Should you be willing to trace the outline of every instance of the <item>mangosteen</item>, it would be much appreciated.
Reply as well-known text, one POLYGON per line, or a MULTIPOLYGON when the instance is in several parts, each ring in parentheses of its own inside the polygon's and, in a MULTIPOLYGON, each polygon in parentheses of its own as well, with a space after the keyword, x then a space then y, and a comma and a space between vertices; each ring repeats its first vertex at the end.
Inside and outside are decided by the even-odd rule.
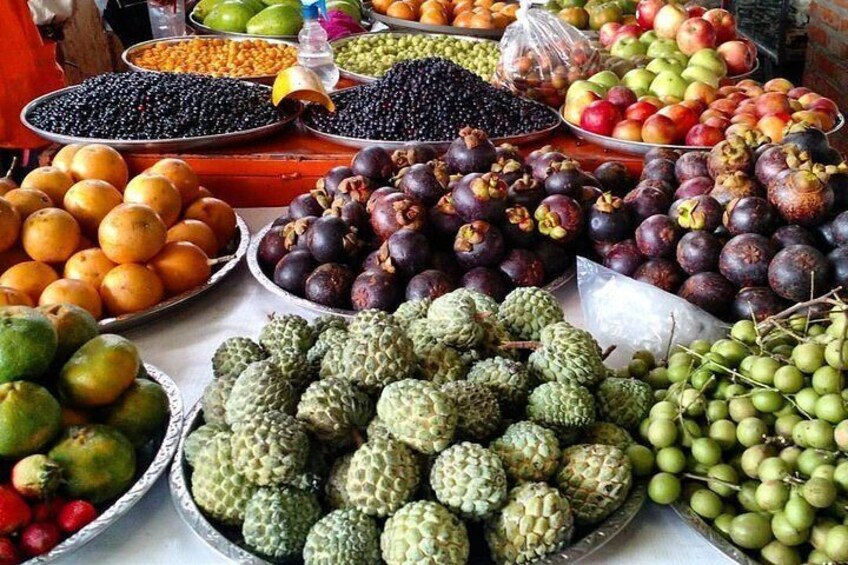
POLYGON ((437 154, 435 150, 432 146, 421 143, 410 143, 395 151, 390 155, 396 172, 412 165, 426 163, 436 158, 437 154))
POLYGON ((593 242, 592 244, 594 255, 598 257, 602 262, 612 248, 618 242, 593 242))
POLYGON ((606 161, 597 167, 593 173, 595 177, 600 183, 605 191, 611 192, 614 196, 624 196, 634 185, 633 177, 627 167, 622 163, 618 161, 606 161))
POLYGON ((813 246, 795 245, 783 249, 775 255, 768 269, 768 284, 777 295, 793 302, 801 302, 818 296, 830 289, 830 272, 827 258, 813 246))
POLYGON ((377 189, 372 192, 366 204, 366 211, 371 214, 375 205, 386 196, 393 194, 398 194, 402 193, 401 190, 395 187, 386 186, 377 189))
POLYGON ((369 217, 364 205, 358 202, 351 200, 347 201, 341 198, 334 199, 329 208, 324 211, 323 216, 334 216, 341 219, 361 233, 370 228, 369 217))
POLYGON ((831 238, 834 246, 839 247, 848 245, 848 211, 844 211, 839 214, 830 222, 831 226, 831 238))
POLYGON ((756 162, 755 169, 755 176, 762 186, 767 187, 777 178, 779 174, 788 169, 796 169, 801 168, 801 165, 809 162, 809 157, 806 153, 802 153, 796 146, 790 145, 779 145, 768 149, 760 155, 756 162))
POLYGON ((459 286, 471 290, 490 296, 498 302, 501 302, 513 287, 507 275, 497 269, 486 267, 477 267, 466 272, 460 280, 459 286))
POLYGON ((538 182, 530 174, 525 174, 509 186, 507 193, 507 198, 509 203, 523 206, 530 210, 534 210, 546 195, 543 184, 538 182))
POLYGON ((497 160, 497 153, 495 147, 483 131, 468 127, 460 129, 459 136, 450 145, 444 157, 446 163, 451 173, 459 173, 465 175, 472 173, 483 173, 490 170, 492 165, 497 160))
POLYGON ((533 178, 540 182, 544 183, 548 176, 555 171, 554 167, 559 167, 562 163, 574 161, 562 153, 555 151, 551 151, 535 158, 530 165, 533 178))
POLYGON ((676 162, 674 168, 675 177, 678 183, 682 183, 690 179, 709 176, 707 165, 707 161, 710 153, 706 151, 692 151, 683 154, 676 162))
POLYGON ((573 255, 565 251, 561 245, 550 240, 544 240, 537 243, 533 249, 543 262, 546 276, 546 280, 550 280, 563 274, 566 270, 572 266, 573 260, 573 255))
POLYGON ((555 147, 551 145, 546 145, 538 149, 531 151, 528 155, 525 161, 525 165, 532 168, 536 160, 545 155, 549 153, 552 153, 557 151, 555 147))
POLYGON ((626 276, 632 276, 638 268, 645 262, 645 258, 641 255, 634 239, 629 239, 615 244, 608 250, 603 259, 604 266, 610 269, 626 276))
POLYGON ((383 242, 393 233, 402 228, 408 228, 414 230, 421 230, 425 224, 426 214, 426 208, 416 200, 402 193, 388 195, 377 200, 372 208, 370 221, 373 231, 383 242))
POLYGON ((407 229, 400 229, 391 235, 382 245, 379 250, 379 259, 383 269, 392 274, 400 274, 408 277, 424 270, 431 265, 432 255, 427 237, 420 232, 407 229))
POLYGON ((780 227, 772 234, 771 238, 781 249, 792 245, 805 245, 816 246, 816 241, 815 236, 805 228, 795 224, 791 224, 780 227))
POLYGON ((727 312, 736 294, 736 290, 732 283, 720 274, 713 272, 702 272, 693 275, 684 281, 678 292, 679 296, 709 313, 722 318, 727 312))
POLYGON ((726 206, 731 200, 752 196, 763 196, 764 192, 758 183, 746 173, 741 171, 732 173, 722 174, 716 178, 714 188, 709 194, 718 201, 721 205, 726 206))
POLYGON ((659 147, 654 147, 645 154, 643 161, 646 164, 656 159, 666 159, 675 162, 680 158, 681 154, 677 151, 669 148, 658 146, 659 147))
POLYGON ((544 198, 533 214, 540 234, 552 241, 563 245, 576 239, 582 231, 583 225, 583 212, 578 202, 568 196, 560 195, 554 195, 544 198))
POLYGON ((306 249, 309 235, 310 228, 318 218, 312 216, 308 216, 290 222, 284 226, 284 246, 290 251, 296 249, 306 249))
POLYGON ((829 186, 834 193, 834 208, 837 210, 844 210, 848 209, 848 172, 841 172, 843 171, 838 169, 836 173, 831 174, 829 182, 829 186))
POLYGON ((765 198, 752 196, 732 200, 727 206, 723 216, 723 223, 730 235, 734 236, 746 233, 755 233, 767 235, 772 232, 779 219, 776 211, 765 198))
POLYGON ((694 231, 684 235, 678 243, 676 251, 676 260, 683 270, 690 275, 702 272, 715 271, 718 267, 722 246, 718 238, 711 233, 704 231, 694 231))
POLYGON ((673 197, 676 199, 689 198, 709 193, 714 188, 714 181, 710 178, 706 176, 702 176, 698 177, 695 177, 682 182, 675 192, 673 197))
POLYGON ((374 190, 374 185, 370 179, 361 175, 356 175, 347 178, 340 182, 335 193, 336 198, 342 198, 365 204, 369 201, 374 190))
POLYGON ((498 161, 517 161, 523 165, 524 161, 517 146, 507 143, 502 143, 496 147, 496 157, 498 161))
POLYGON ((369 253, 362 262, 360 266, 360 271, 374 270, 378 270, 384 268, 380 259, 380 250, 378 249, 369 253))
POLYGON ((633 275, 634 280, 646 283, 659 288, 667 292, 674 293, 680 286, 684 279, 684 274, 675 262, 665 259, 651 259, 637 268, 633 275))
POLYGON ((304 289, 305 298, 320 305, 337 308, 347 308, 350 303, 350 292, 355 276, 351 268, 343 264, 335 263, 329 263, 319 266, 306 278, 304 289))
POLYGON ((841 162, 841 158, 835 162, 827 162, 832 161, 831 148, 825 133, 818 129, 803 123, 799 123, 789 126, 781 143, 787 145, 796 145, 800 150, 808 153, 813 161, 817 163, 835 165, 841 162))
POLYGON ((588 223, 587 232, 590 239, 595 242, 618 242, 627 238, 632 232, 632 225, 629 215, 626 210, 622 199, 609 193, 601 195, 592 206, 588 214, 588 223))
POLYGON ((317 265, 310 252, 306 250, 294 250, 280 259, 275 266, 273 272, 273 282, 279 287, 298 296, 304 296, 305 282, 317 265))
POLYGON ((495 163, 492 164, 490 171, 499 175, 508 186, 520 178, 526 173, 526 169, 521 161, 517 159, 504 157, 498 157, 495 163))
POLYGON ((503 273, 510 279, 515 286, 530 286, 539 287, 543 285, 545 280, 545 274, 544 267, 540 258, 534 252, 524 249, 512 249, 504 258, 501 262, 498 268, 503 273))
POLYGON ((677 183, 676 178, 676 162, 666 159, 656 159, 646 162, 641 174, 640 180, 661 180, 673 186, 677 183))
POLYGON ((500 219, 507 205, 506 198, 507 186, 496 173, 472 173, 464 176, 453 190, 452 195, 454 207, 459 215, 467 222, 475 220, 483 220, 494 223, 500 219))
POLYGON ((702 195, 678 201, 673 204, 669 214, 681 228, 692 230, 703 230, 711 232, 721 225, 723 208, 719 202, 709 195, 702 195))
POLYGON ((493 266, 498 264, 505 252, 505 244, 503 236, 497 228, 485 221, 477 220, 460 227, 455 238, 453 248, 460 266, 464 269, 469 269, 480 266, 493 266))
POLYGON ((371 146, 360 150, 355 154, 352 160, 351 167, 356 175, 360 175, 378 182, 386 182, 391 178, 393 170, 393 165, 391 157, 386 150, 378 146, 371 146))
POLYGON ((734 318, 740 320, 752 320, 759 322, 769 317, 776 315, 785 309, 789 305, 767 287, 750 287, 741 289, 734 300, 732 307, 732 313, 734 318))
POLYGON ((550 171, 544 182, 545 191, 547 195, 560 194, 577 198, 581 188, 586 184, 590 184, 594 181, 581 169, 578 162, 571 160, 553 162, 549 167, 550 171))
POLYGON ((738 287, 763 286, 768 283, 769 264, 776 253, 776 245, 764 236, 757 234, 743 234, 734 237, 727 242, 721 252, 719 259, 719 272, 738 287))
POLYGON ((748 174, 752 174, 754 168, 753 155, 750 149, 741 138, 732 138, 720 142, 711 149, 707 161, 707 168, 711 178, 716 179, 720 176, 738 172, 742 172, 748 174))
POLYGON ((361 244, 359 240, 346 222, 340 218, 333 216, 323 216, 315 220, 309 231, 306 240, 308 249, 318 263, 326 263, 343 261, 359 252, 361 244))
POLYGON ((338 185, 344 180, 348 178, 356 175, 352 168, 345 166, 339 166, 331 168, 316 184, 316 188, 321 189, 331 195, 335 195, 338 189, 338 185))
POLYGON ((257 250, 257 257, 260 265, 264 271, 270 272, 281 258, 288 253, 285 243, 285 231, 284 226, 272 226, 265 234, 260 241, 257 250))
POLYGON ((640 222, 649 217, 658 214, 663 214, 669 209, 670 203, 669 197, 662 190, 648 186, 637 186, 624 197, 625 208, 631 216, 634 222, 640 222))
POLYGON ((828 184, 829 177, 823 168, 816 166, 811 170, 786 171, 779 175, 768 188, 768 201, 775 206, 783 219, 788 223, 795 223, 804 226, 812 226, 822 223, 832 212, 835 198, 833 191, 828 184))
POLYGON ((441 241, 453 241, 457 231, 465 223, 456 211, 451 194, 446 194, 440 198, 436 205, 430 208, 428 212, 428 223, 441 241))
POLYGON ((848 247, 838 247, 830 252, 826 257, 830 267, 833 285, 848 289, 848 247))
POLYGON ((274 220, 271 225, 272 227, 283 226, 289 223, 294 220, 288 212, 286 212, 274 220))
POLYGON ((586 185, 581 187, 579 193, 575 199, 578 201, 584 214, 588 214, 592 207, 604 193, 600 188, 593 186, 586 185))
POLYGON ((656 214, 643 221, 635 230, 635 238, 639 251, 645 256, 651 258, 668 258, 674 255, 681 234, 677 223, 668 216, 661 214, 656 214))
POLYGON ((397 185, 404 193, 418 200, 428 207, 434 205, 445 193, 446 188, 437 179, 430 165, 418 163, 400 171, 400 179, 397 185))
POLYGON ((397 283, 396 277, 382 270, 375 271, 366 271, 359 274, 353 282, 351 290, 351 303, 354 310, 376 309, 392 312, 401 301, 401 290, 397 283))
POLYGON ((655 188, 660 190, 670 198, 672 197, 675 191, 674 185, 664 180, 660 179, 643 179, 638 182, 637 187, 650 187, 655 188))
POLYGON ((506 209, 503 220, 499 226, 508 244, 518 247, 528 247, 534 242, 536 233, 535 229, 536 225, 529 210, 523 206, 517 205, 506 209))
POLYGON ((414 300, 428 298, 433 299, 453 291, 456 287, 454 279, 443 271, 431 269, 422 272, 411 278, 406 286, 405 295, 406 300, 414 300))
MULTIPOLYGON (((322 205, 314 195, 310 193, 305 193, 297 196, 293 199, 289 205, 289 212, 292 218, 297 219, 309 216, 321 216, 327 206, 322 205)), ((324 196, 328 196, 323 191, 319 191, 324 196)))

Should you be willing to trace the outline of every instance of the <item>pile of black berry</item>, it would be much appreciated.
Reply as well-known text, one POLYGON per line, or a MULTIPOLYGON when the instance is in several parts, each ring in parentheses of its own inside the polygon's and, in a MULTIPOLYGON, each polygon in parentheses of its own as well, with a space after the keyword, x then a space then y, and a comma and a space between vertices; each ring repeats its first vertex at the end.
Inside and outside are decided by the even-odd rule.
POLYGON ((236 80, 175 73, 108 73, 88 79, 77 88, 38 106, 30 112, 28 119, 34 126, 49 132, 79 137, 121 140, 148 140, 181 138, 237 132, 272 124, 280 118, 270 99, 269 90, 264 87, 236 80))
POLYGON ((492 86, 473 73, 450 61, 439 58, 429 58, 398 63, 382 78, 370 84, 345 90, 334 96, 337 112, 331 113, 320 107, 312 106, 306 117, 308 123, 322 132, 362 139, 385 140, 448 141, 454 138, 458 130, 466 126, 484 130, 493 138, 519 135, 545 129, 558 123, 557 117, 546 107, 518 97, 507 91, 492 86))

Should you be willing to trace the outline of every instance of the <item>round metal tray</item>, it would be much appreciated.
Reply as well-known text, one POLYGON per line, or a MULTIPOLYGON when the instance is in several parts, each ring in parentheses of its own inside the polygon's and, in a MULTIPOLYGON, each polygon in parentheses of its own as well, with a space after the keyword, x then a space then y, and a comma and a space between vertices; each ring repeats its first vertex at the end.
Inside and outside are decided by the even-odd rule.
MULTIPOLYGON (((651 143, 621 140, 589 132, 584 129, 563 119, 564 124, 577 137, 586 141, 600 146, 608 150, 637 155, 643 155, 652 149, 661 147, 681 151, 710 150, 711 146, 693 146, 677 145, 655 144, 651 143)), ((845 117, 840 113, 838 117, 836 125, 825 135, 830 135, 840 130, 845 124, 845 117)))
POLYGON ((248 143, 281 131, 298 118, 303 110, 303 105, 296 101, 284 101, 285 113, 278 122, 238 132, 191 137, 150 140, 131 140, 86 138, 54 133, 43 130, 30 123, 28 117, 34 108, 52 99, 78 88, 78 86, 70 86, 41 96, 28 103, 20 112, 20 121, 35 134, 51 142, 64 145, 73 144, 101 144, 108 145, 119 151, 136 152, 177 152, 193 150, 202 148, 206 149, 217 148, 232 144, 248 143))
MULTIPOLYGON (((321 314, 329 314, 351 319, 356 313, 354 310, 339 309, 321 305, 287 291, 279 287, 263 272, 258 260, 258 248, 262 239, 272 226, 273 221, 261 229, 252 239, 247 252, 247 261, 249 270, 258 283, 270 292, 280 297, 286 302, 305 310, 321 314)), ((560 276, 552 280, 542 288, 550 292, 554 292, 562 287, 575 277, 575 269, 571 268, 560 276)))
POLYGON ((283 40, 297 42, 297 34, 293 35, 256 35, 245 33, 214 30, 198 21, 194 16, 193 9, 186 14, 186 24, 200 35, 220 36, 232 38, 249 39, 260 39, 283 40))
MULTIPOLYGON (((174 463, 171 468, 169 479, 172 501, 178 514, 197 536, 213 549, 234 562, 249 565, 265 565, 269 562, 255 555, 228 538, 206 518, 196 505, 190 493, 190 470, 184 459, 183 452, 185 438, 202 423, 202 407, 199 401, 189 412, 174 463)), ((603 522, 594 530, 577 540, 569 547, 560 553, 548 556, 533 562, 540 565, 561 565, 578 562, 595 552, 617 535, 628 525, 640 510, 646 499, 646 490, 644 484, 638 483, 632 487, 630 494, 621 507, 603 522)))
POLYGON ((755 59, 755 64, 753 68, 748 72, 737 75, 727 76, 726 79, 733 81, 738 81, 752 76, 759 70, 760 66, 759 58, 755 59))
POLYGON ((675 513, 692 529, 701 537, 711 545, 731 560, 742 565, 758 565, 760 562, 752 558, 740 548, 736 546, 692 511, 688 504, 678 501, 671 505, 675 513))
POLYGON ((503 36, 505 29, 480 29, 456 27, 451 25, 440 25, 424 24, 419 22, 400 19, 377 13, 369 4, 363 4, 363 13, 367 15, 372 21, 380 22, 390 28, 420 31, 441 34, 467 36, 493 39, 498 40, 503 36))
POLYGON ((99 322, 100 331, 112 333, 121 332, 164 317, 185 306, 219 284, 234 271, 247 252, 250 240, 250 233, 246 223, 237 213, 236 217, 237 229, 235 238, 224 252, 225 255, 232 255, 231 259, 224 263, 216 266, 209 280, 203 285, 179 295, 168 299, 142 312, 104 319, 99 322))
POLYGON ((66 557, 89 542, 112 525, 132 508, 150 489, 167 468, 177 450, 183 429, 183 406, 181 394, 177 386, 171 378, 153 365, 145 364, 149 378, 162 386, 168 398, 169 416, 167 426, 157 447, 149 460, 140 459, 138 470, 147 465, 134 484, 119 498, 103 511, 95 520, 48 552, 25 562, 27 565, 50 562, 60 558, 66 557))
MULTIPOLYGON (((220 37, 206 36, 181 36, 161 39, 154 39, 136 44, 124 50, 121 57, 125 64, 133 71, 157 73, 164 72, 178 72, 176 71, 163 71, 142 67, 133 63, 132 56, 158 44, 174 44, 189 41, 210 41, 220 39, 220 37)), ((246 76, 228 77, 234 79, 256 82, 262 84, 271 85, 276 78, 276 74, 269 75, 246 76)), ((270 44, 295 46, 296 42, 277 39, 262 39, 270 44)), ((226 37, 225 39, 232 41, 245 41, 261 39, 252 37, 226 37)))
MULTIPOLYGON (((404 31, 385 30, 377 32, 355 34, 329 42, 334 51, 348 43, 356 39, 368 36, 378 35, 389 35, 393 37, 401 37, 409 35, 422 35, 434 37, 444 37, 448 34, 440 33, 431 33, 408 30, 404 31)), ((365 75, 351 71, 339 66, 339 72, 342 77, 362 83, 369 83, 374 81, 381 77, 371 75, 365 75)), ((449 36, 454 39, 471 42, 483 42, 492 41, 491 39, 483 37, 461 36, 449 36)))

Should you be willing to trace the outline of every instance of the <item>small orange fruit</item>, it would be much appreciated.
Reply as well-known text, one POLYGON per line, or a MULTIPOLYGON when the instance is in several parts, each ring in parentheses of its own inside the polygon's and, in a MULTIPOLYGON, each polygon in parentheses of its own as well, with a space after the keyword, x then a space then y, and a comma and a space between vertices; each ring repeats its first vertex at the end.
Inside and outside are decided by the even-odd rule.
POLYGON ((35 260, 47 263, 62 263, 77 251, 81 234, 79 225, 73 217, 66 211, 58 208, 45 208, 34 213, 27 218, 23 225, 21 237, 23 247, 27 254, 35 260))
POLYGON ((52 162, 52 166, 57 168, 69 175, 71 174, 71 163, 76 152, 84 146, 81 144, 69 144, 60 149, 53 158, 52 162))
POLYGON ((31 260, 31 259, 22 248, 18 246, 15 246, 5 251, 0 252, 0 275, 9 268, 20 263, 31 260))
POLYGON ((98 231, 98 240, 103 251, 109 259, 116 263, 146 262, 159 253, 166 241, 167 228, 157 213, 151 207, 141 204, 124 203, 118 206, 109 212, 101 222, 98 231))
POLYGON ((442 3, 439 2, 439 0, 425 0, 420 7, 421 14, 423 18, 423 13, 427 11, 432 10, 444 11, 444 7, 442 3))
POLYGON ((31 188, 40 190, 49 196, 53 202, 58 203, 62 202, 65 194, 74 182, 70 175, 58 168, 53 166, 44 166, 32 170, 23 180, 21 184, 21 188, 31 188))
POLYGON ((445 13, 442 9, 430 9, 422 11, 419 22, 432 25, 448 25, 448 19, 445 13))
POLYGON ((0 197, 0 252, 10 249, 16 242, 21 228, 22 222, 21 215, 13 205, 9 201, 4 198, 0 197))
POLYGON ((501 13, 512 21, 516 19, 519 6, 518 4, 508 4, 501 9, 501 13))
POLYGON ((389 7, 395 0, 373 0, 372 6, 376 12, 382 14, 386 14, 389 7))
POLYGON ((104 304, 109 312, 116 316, 142 311, 155 305, 162 300, 164 292, 162 283, 158 276, 151 270, 144 266, 136 263, 128 263, 119 265, 107 273, 101 285, 100 292, 104 304))
POLYGON ((96 237, 99 226, 104 217, 113 209, 122 203, 122 194, 108 182, 94 179, 90 179, 77 182, 72 186, 66 194, 63 203, 64 207, 79 223, 84 233, 91 237, 96 237))
POLYGON ((197 199, 199 188, 199 179, 193 170, 186 162, 179 159, 170 158, 157 161, 147 172, 159 174, 169 179, 180 193, 184 205, 187 205, 197 199))
POLYGON ((26 294, 19 290, 7 287, 0 287, 0 307, 7 306, 24 306, 33 307, 34 303, 32 301, 26 294))
POLYGON ((72 158, 70 171, 75 181, 94 179, 105 181, 119 190, 123 190, 127 183, 128 177, 128 168, 122 156, 114 149, 108 146, 99 144, 91 144, 79 148, 72 158))
POLYGON ((100 296, 97 290, 89 282, 65 278, 53 282, 44 289, 39 299, 39 306, 46 306, 67 303, 76 305, 86 310, 96 319, 100 319, 102 315, 102 305, 100 296))
POLYGON ((390 5, 387 11, 388 16, 404 20, 411 21, 416 20, 416 11, 413 5, 402 1, 396 1, 390 5))
POLYGON ((465 12, 470 12, 473 7, 473 2, 470 0, 461 0, 453 5, 453 13, 455 17, 465 12))
POLYGON ((167 227, 172 226, 179 218, 182 205, 181 195, 169 179, 159 174, 146 172, 133 178, 128 184, 124 192, 124 202, 146 204, 158 213, 167 227))
POLYGON ((92 248, 79 251, 70 257, 65 264, 63 276, 68 279, 72 279, 84 281, 92 285, 94 288, 99 289, 106 274, 117 265, 106 257, 101 248, 92 248))
POLYGON ((485 12, 487 13, 477 13, 473 15, 469 22, 469 27, 476 29, 492 29, 495 27, 493 19, 491 13, 485 12))
POLYGON ((34 261, 27 261, 16 265, 6 270, 0 277, 0 286, 8 287, 21 291, 29 297, 33 304, 37 304, 42 291, 51 283, 58 279, 59 277, 55 270, 45 263, 34 261))
POLYGON ((211 197, 214 196, 210 190, 203 186, 200 186, 198 190, 198 194, 197 198, 211 197))
POLYGON ((211 269, 207 255, 197 246, 188 242, 172 242, 165 245, 161 252, 148 263, 148 267, 158 275, 163 284, 166 295, 173 296, 178 295, 206 283, 211 275, 211 269))
POLYGON ((453 26, 465 28, 470 27, 472 18, 476 15, 471 11, 470 6, 467 11, 464 11, 456 15, 452 23, 453 26))
POLYGON ((495 28, 499 29, 503 29, 507 27, 511 23, 510 19, 505 16, 501 13, 492 13, 492 20, 495 28))
POLYGON ((28 216, 37 211, 46 208, 51 207, 55 204, 50 197, 41 190, 30 188, 19 188, 8 192, 5 196, 6 200, 16 208, 20 215, 22 220, 26 220, 28 216))
POLYGON ((216 257, 218 249, 217 239, 212 229, 204 222, 197 220, 188 219, 180 222, 171 227, 167 233, 167 242, 172 242, 183 241, 192 243, 199 247, 209 257, 216 257))
POLYGON ((236 231, 236 216, 234 210, 225 202, 216 198, 209 197, 199 199, 190 205, 186 210, 184 215, 185 219, 192 219, 201 221, 210 226, 215 234, 218 244, 219 249, 223 248, 231 242, 236 231))

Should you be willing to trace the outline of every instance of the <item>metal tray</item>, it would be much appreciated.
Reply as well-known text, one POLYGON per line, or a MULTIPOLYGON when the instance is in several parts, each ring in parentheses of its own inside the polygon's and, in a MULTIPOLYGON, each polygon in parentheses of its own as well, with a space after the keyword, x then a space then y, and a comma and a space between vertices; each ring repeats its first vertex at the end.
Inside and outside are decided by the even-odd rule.
POLYGON ((733 81, 738 81, 752 76, 759 70, 760 66, 759 57, 755 61, 754 67, 748 72, 737 75, 727 76, 726 79, 733 81))
MULTIPOLYGON (((263 272, 258 260, 258 248, 262 239, 272 226, 273 221, 261 229, 252 239, 247 254, 248 268, 253 276, 265 289, 278 296, 287 302, 305 310, 321 314, 329 314, 351 319, 357 313, 353 310, 339 309, 321 305, 287 291, 279 287, 263 272)), ((544 286, 544 289, 550 292, 554 292, 562 287, 574 278, 576 272, 573 267, 560 276, 554 279, 544 286)))
POLYGON ((742 565, 759 565, 759 561, 752 558, 740 548, 735 545, 707 523, 699 516, 693 512, 687 503, 679 501, 671 505, 675 513, 692 529, 701 537, 711 545, 731 560, 742 565))
MULTIPOLYGON (((379 34, 382 35, 389 35, 395 37, 400 37, 408 35, 422 35, 434 37, 444 37, 448 35, 443 33, 429 33, 411 30, 401 31, 386 30, 377 32, 355 34, 342 38, 331 41, 330 43, 334 51, 346 44, 356 39, 379 34)), ((352 80, 363 83, 369 83, 374 81, 381 77, 370 75, 366 75, 347 70, 340 66, 339 67, 340 76, 352 80)), ((491 39, 483 37, 461 36, 450 36, 454 39, 471 42, 481 42, 492 41, 491 39)))
POLYGON ((200 35, 220 36, 224 37, 246 39, 260 39, 283 40, 297 42, 297 34, 293 35, 256 35, 245 33, 214 30, 198 21, 194 16, 192 6, 192 10, 187 12, 186 17, 186 24, 200 35))
POLYGON ((20 112, 20 121, 35 134, 51 142, 64 145, 73 144, 102 144, 110 146, 119 151, 136 152, 179 152, 192 150, 217 148, 232 144, 248 143, 281 131, 298 118, 303 110, 303 105, 296 101, 285 101, 285 113, 278 122, 256 128, 230 133, 181 138, 150 140, 132 140, 85 138, 54 133, 40 129, 29 122, 28 116, 34 108, 54 98, 76 89, 79 86, 70 86, 41 96, 28 103, 20 112))
POLYGON ((220 283, 235 270, 247 252, 250 239, 250 235, 247 223, 236 213, 237 230, 235 238, 225 253, 233 255, 231 259, 217 267, 205 284, 182 294, 168 299, 142 312, 104 319, 99 322, 100 331, 112 333, 121 332, 164 317, 185 306, 220 283))
MULTIPOLYGON (((190 470, 184 460, 183 451, 185 438, 202 423, 202 404, 198 402, 189 412, 179 445, 176 457, 170 471, 169 480, 172 501, 177 512, 194 533, 213 549, 234 562, 249 565, 264 565, 270 563, 255 555, 228 538, 206 518, 196 505, 190 493, 190 470)), ((636 483, 621 507, 595 529, 575 542, 561 553, 551 555, 533 562, 540 565, 562 565, 579 562, 599 549, 623 530, 638 513, 646 499, 646 489, 643 483, 636 483)))
POLYGON ((420 31, 441 34, 466 36, 486 38, 498 40, 503 36, 505 29, 480 29, 456 27, 451 25, 439 25, 425 24, 418 22, 405 20, 384 15, 378 13, 372 8, 370 4, 363 4, 363 13, 368 16, 371 20, 382 23, 390 28, 420 31))
MULTIPOLYGON (((125 64, 133 71, 141 72, 162 73, 175 71, 161 71, 138 66, 132 62, 131 57, 136 54, 158 44, 174 44, 189 41, 207 41, 221 39, 220 37, 204 36, 181 36, 168 38, 150 40, 136 44, 124 50, 121 57, 125 64)), ((276 78, 276 74, 269 75, 246 76, 228 77, 262 84, 271 85, 276 78)), ((270 44, 295 46, 296 42, 277 39, 263 39, 270 44)), ((241 41, 256 40, 260 38, 248 37, 226 37, 231 41, 241 41)))
MULTIPOLYGON (((577 137, 586 141, 600 146, 608 150, 637 155, 644 155, 652 149, 660 147, 681 151, 710 150, 710 146, 694 146, 676 145, 656 144, 641 142, 621 140, 589 132, 584 129, 563 119, 564 124, 577 137)), ((845 123, 845 117, 840 113, 838 117, 836 125, 825 135, 831 135, 841 129, 845 123)))
POLYGON ((143 463, 147 465, 134 484, 118 499, 107 508, 92 522, 47 553, 26 561, 27 565, 41 563, 46 563, 66 557, 89 542, 112 525, 132 508, 150 489, 165 471, 177 450, 183 429, 183 406, 181 394, 177 386, 171 378, 153 365, 145 364, 149 378, 162 386, 168 398, 169 410, 169 419, 161 440, 150 460, 143 460, 139 467, 140 471, 143 463))

